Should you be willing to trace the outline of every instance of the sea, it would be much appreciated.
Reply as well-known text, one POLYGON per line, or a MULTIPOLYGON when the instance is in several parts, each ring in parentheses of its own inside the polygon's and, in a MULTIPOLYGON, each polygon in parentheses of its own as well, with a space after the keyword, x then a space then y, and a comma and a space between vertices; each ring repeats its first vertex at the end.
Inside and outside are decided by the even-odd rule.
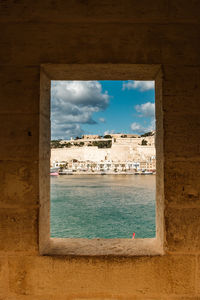
POLYGON ((104 238, 108 239, 115 238, 132 238, 134 232, 136 238, 151 238, 155 237, 156 226, 155 217, 155 175, 120 175, 71 175, 51 176, 51 208, 50 221, 51 237, 70 238, 104 238))

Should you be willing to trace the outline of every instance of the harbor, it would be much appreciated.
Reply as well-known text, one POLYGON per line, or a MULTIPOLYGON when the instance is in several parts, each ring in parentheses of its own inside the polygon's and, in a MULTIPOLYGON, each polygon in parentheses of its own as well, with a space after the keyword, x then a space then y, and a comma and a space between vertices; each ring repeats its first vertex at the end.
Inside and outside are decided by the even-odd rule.
POLYGON ((66 169, 50 169, 50 175, 53 176, 57 176, 62 175, 60 176, 67 175, 155 175, 156 173, 156 171, 154 170, 149 171, 145 170, 137 171, 120 171, 116 172, 110 171, 97 171, 93 172, 91 171, 74 171, 66 169))
POLYGON ((141 136, 120 134, 115 134, 100 138, 99 136, 95 135, 84 136, 78 139, 55 141, 52 143, 51 156, 51 169, 50 173, 52 176, 56 175, 135 175, 154 175, 156 172, 156 163, 155 140, 155 132, 148 132, 145 136, 141 136))
POLYGON ((76 173, 76 176, 51 176, 51 237, 56 237, 61 238, 65 237, 82 238, 132 238, 133 232, 135 232, 135 238, 155 238, 155 176, 142 176, 108 175, 103 176, 94 174, 96 175, 91 176, 87 174, 81 175, 76 173))

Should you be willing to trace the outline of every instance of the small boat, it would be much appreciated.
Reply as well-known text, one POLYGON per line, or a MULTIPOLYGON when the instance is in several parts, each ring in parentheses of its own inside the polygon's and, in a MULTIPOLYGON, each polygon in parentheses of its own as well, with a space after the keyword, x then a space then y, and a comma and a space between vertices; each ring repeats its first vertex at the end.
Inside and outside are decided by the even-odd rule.
POLYGON ((141 175, 152 175, 154 173, 150 171, 143 171, 142 170, 141 175))
POLYGON ((50 176, 58 176, 60 174, 57 172, 50 172, 50 176))
POLYGON ((59 171, 59 175, 73 175, 73 172, 68 170, 63 170, 65 171, 59 171))

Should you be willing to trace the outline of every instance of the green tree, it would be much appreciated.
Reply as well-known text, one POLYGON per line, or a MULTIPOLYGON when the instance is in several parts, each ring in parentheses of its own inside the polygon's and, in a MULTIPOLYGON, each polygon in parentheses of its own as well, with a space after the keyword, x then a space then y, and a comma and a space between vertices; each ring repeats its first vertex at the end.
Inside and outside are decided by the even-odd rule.
POLYGON ((153 136, 153 133, 152 132, 149 132, 145 133, 142 135, 140 136, 142 137, 153 136))
POLYGON ((147 141, 144 139, 143 138, 141 145, 147 145, 147 141))
POLYGON ((65 144, 65 147, 69 148, 73 145, 69 142, 65 144))
POLYGON ((52 140, 51 143, 51 148, 62 148, 63 146, 63 144, 60 144, 60 140, 52 140))

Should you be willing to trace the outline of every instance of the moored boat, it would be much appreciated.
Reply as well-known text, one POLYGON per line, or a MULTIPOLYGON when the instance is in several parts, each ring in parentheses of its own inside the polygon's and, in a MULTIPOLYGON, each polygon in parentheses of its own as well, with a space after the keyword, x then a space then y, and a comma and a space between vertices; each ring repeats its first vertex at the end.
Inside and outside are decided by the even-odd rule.
POLYGON ((59 168, 51 168, 50 171, 50 176, 57 176, 60 174, 58 172, 59 168))
POLYGON ((143 171, 142 170, 141 175, 152 175, 154 173, 150 171, 143 171))
POLYGON ((50 172, 50 176, 58 176, 60 174, 57 172, 50 172))

